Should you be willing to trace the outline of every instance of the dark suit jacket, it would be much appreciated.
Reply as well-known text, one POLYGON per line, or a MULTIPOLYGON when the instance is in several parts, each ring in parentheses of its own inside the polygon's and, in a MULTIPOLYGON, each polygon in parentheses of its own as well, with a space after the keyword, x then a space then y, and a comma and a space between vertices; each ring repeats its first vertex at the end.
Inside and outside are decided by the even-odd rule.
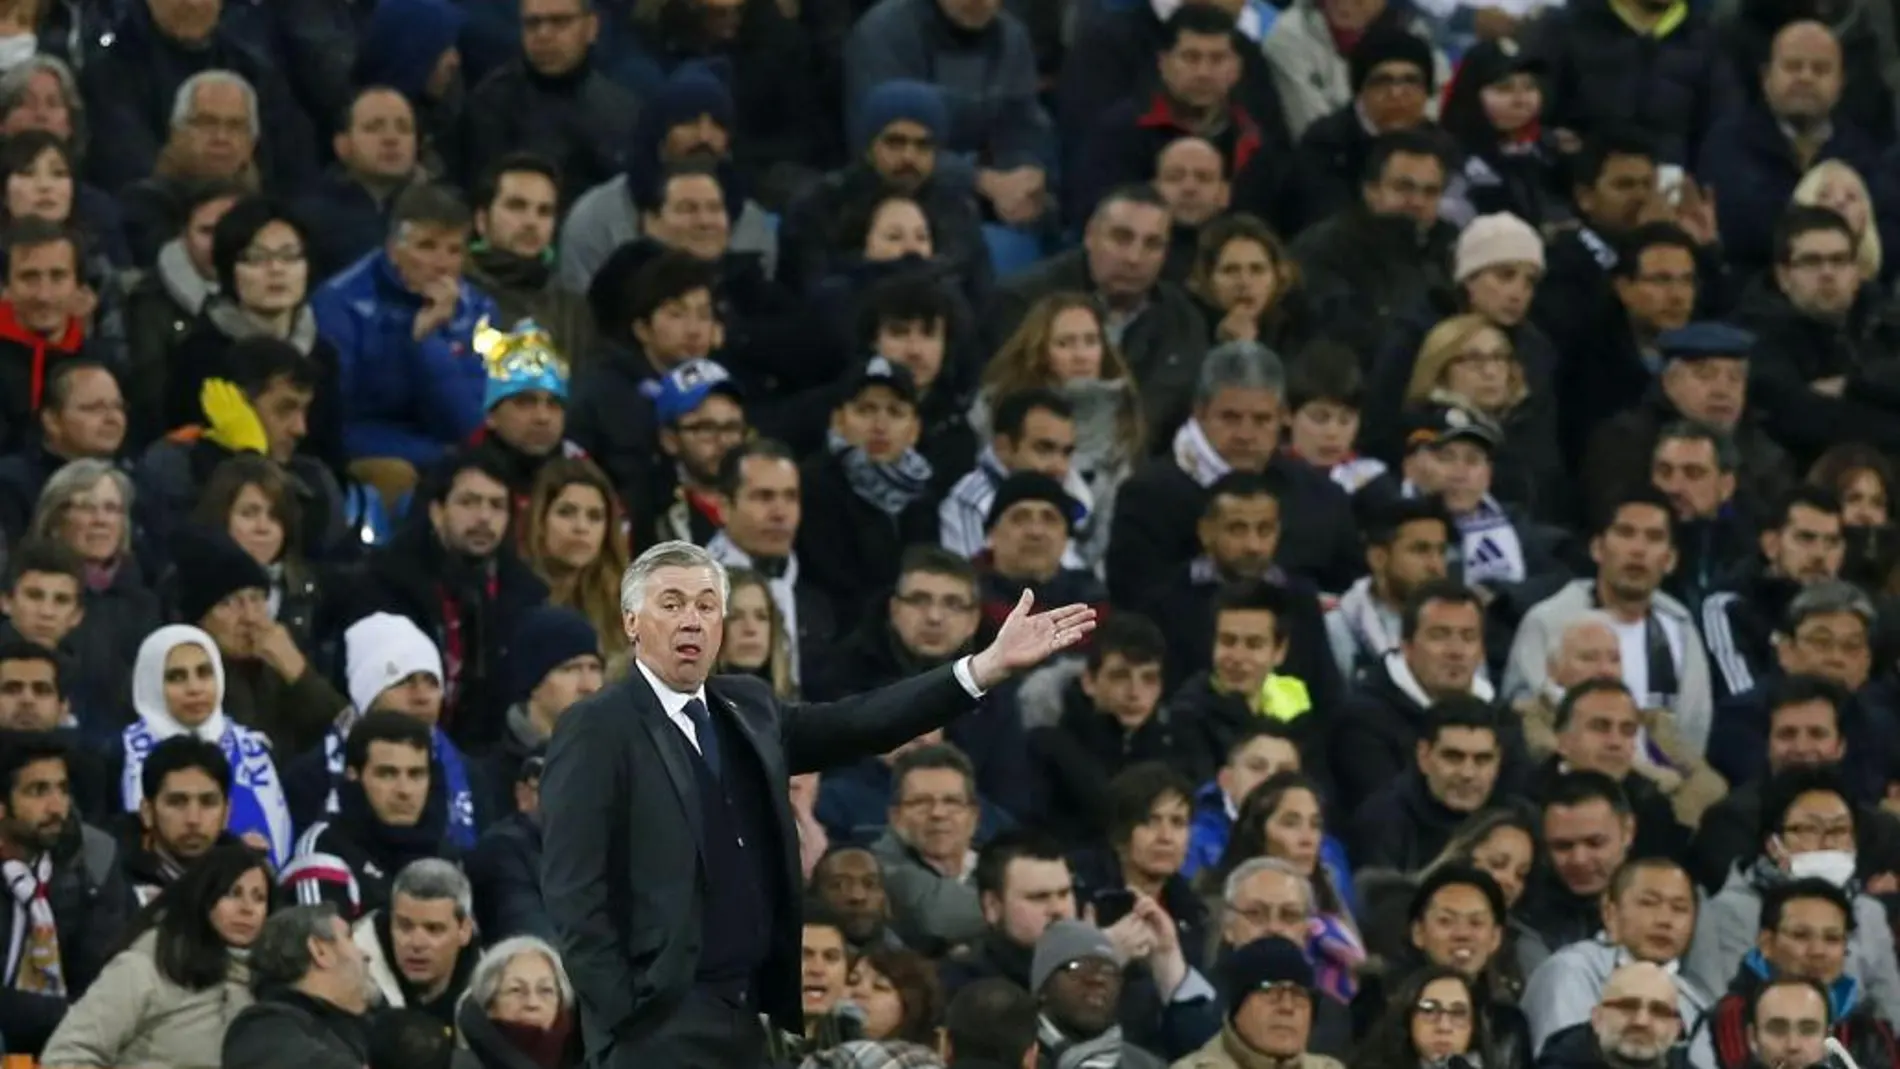
MULTIPOLYGON (((562 718, 550 743, 540 800, 543 829, 542 890, 579 1001, 589 1064, 634 1069, 640 1044, 666 1023, 695 982, 702 907, 701 823, 687 738, 669 720, 644 676, 635 670, 625 680, 575 705, 562 718)), ((742 676, 721 676, 707 681, 708 705, 733 718, 765 770, 786 888, 801 888, 798 843, 787 794, 789 776, 847 763, 888 750, 942 725, 975 705, 947 665, 878 690, 832 703, 780 706, 762 681, 742 676)), ((769 952, 755 985, 760 1008, 787 1031, 802 1032, 798 972, 801 936, 797 901, 774 902, 769 952)))

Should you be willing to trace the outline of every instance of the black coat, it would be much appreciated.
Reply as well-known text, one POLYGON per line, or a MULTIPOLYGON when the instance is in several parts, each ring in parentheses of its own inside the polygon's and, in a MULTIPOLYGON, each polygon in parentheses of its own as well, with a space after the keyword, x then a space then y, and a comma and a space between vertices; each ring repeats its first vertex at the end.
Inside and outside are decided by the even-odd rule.
MULTIPOLYGON (((488 1017, 484 1007, 473 1000, 463 1000, 456 1012, 455 1026, 457 1037, 466 1043, 468 1051, 480 1069, 539 1069, 538 1063, 513 1043, 508 1036, 488 1017)), ((578 1029, 569 1032, 565 1055, 559 1065, 564 1069, 582 1064, 580 1035, 578 1029)))
POLYGON ((473 888, 478 926, 489 944, 517 935, 530 935, 551 941, 555 935, 540 888, 539 876, 542 856, 542 831, 536 817, 516 812, 489 828, 467 858, 465 867, 473 888))
POLYGON ((1832 323, 1804 316, 1767 280, 1738 310, 1739 321, 1758 336, 1750 362, 1750 393, 1767 429, 1804 467, 1825 449, 1843 440, 1864 443, 1892 453, 1900 446, 1900 332, 1900 310, 1872 284, 1864 284, 1844 323, 1832 323), (1829 397, 1810 389, 1813 381, 1838 376, 1847 380, 1841 397, 1829 397))
MULTIPOLYGON (((1428 724, 1428 708, 1393 679, 1393 666, 1403 658, 1396 653, 1390 655, 1359 685, 1351 690, 1333 723, 1330 739, 1330 762, 1341 805, 1351 812, 1415 765, 1415 749, 1428 724)), ((1523 740, 1514 716, 1500 715, 1504 760, 1498 781, 1500 790, 1510 790, 1523 769, 1523 740)))
POLYGON ((86 615, 68 638, 81 668, 81 691, 91 696, 103 719, 110 718, 104 726, 115 732, 132 722, 128 715, 132 667, 142 640, 163 623, 160 600, 144 579, 138 560, 124 557, 106 588, 82 590, 86 615))
POLYGON ((492 72, 472 90, 468 99, 466 148, 471 174, 479 174, 508 152, 534 152, 558 165, 562 181, 560 205, 567 206, 589 189, 622 173, 640 99, 587 64, 560 78, 544 76, 519 58, 492 72))
MULTIPOLYGON (((1207 492, 1169 457, 1151 460, 1119 488, 1106 564, 1112 601, 1123 607, 1139 607, 1167 584, 1173 573, 1202 552, 1196 528, 1207 502, 1207 492)), ((1269 463, 1268 472, 1282 482, 1280 505, 1283 526, 1276 561, 1282 568, 1328 592, 1346 590, 1364 567, 1350 499, 1325 473, 1278 453, 1269 463)))
POLYGON ((861 497, 848 484, 840 458, 828 452, 810 458, 802 466, 801 491, 803 510, 796 541, 801 581, 809 580, 823 589, 837 610, 835 633, 850 631, 867 615, 882 615, 882 602, 898 580, 901 555, 908 545, 937 543, 938 529, 937 502, 925 493, 893 517, 861 497))
POLYGON ((257 1002, 239 1012, 223 1038, 223 1064, 257 1069, 360 1069, 368 1063, 370 1044, 369 1017, 346 1012, 335 1005, 291 989, 279 988, 262 991, 257 1002))
POLYGON ((348 176, 339 166, 332 166, 297 195, 293 205, 309 236, 310 287, 313 293, 320 283, 362 257, 384 245, 389 229, 389 216, 396 194, 379 201, 368 189, 348 176))
MULTIPOLYGON (((1587 516, 1599 516, 1630 483, 1647 481, 1652 455, 1662 427, 1684 418, 1657 385, 1635 406, 1601 423, 1592 434, 1578 474, 1587 516)), ((1749 513, 1772 504, 1795 480, 1794 464, 1786 451, 1774 442, 1751 410, 1747 412, 1730 437, 1740 454, 1736 495, 1738 503, 1749 513)))
MULTIPOLYGON (((1454 832, 1472 814, 1453 810, 1432 796, 1415 763, 1396 780, 1388 784, 1360 805, 1353 819, 1349 848, 1355 869, 1385 868, 1404 873, 1417 872, 1436 859, 1448 844, 1454 832)), ((1499 799, 1497 791, 1482 809, 1488 808, 1499 799)))
MULTIPOLYGON (((1152 620, 1164 623, 1168 642, 1168 686, 1177 686, 1197 672, 1206 672, 1212 664, 1214 637, 1214 602, 1222 583, 1210 563, 1197 557, 1140 608, 1152 620)), ((1267 577, 1292 595, 1293 609, 1289 619, 1275 624, 1287 641, 1287 657, 1278 672, 1306 683, 1314 710, 1326 713, 1341 699, 1343 687, 1328 641, 1318 590, 1306 579, 1277 572, 1267 577)))
MULTIPOLYGON (((263 334, 262 329, 232 301, 214 296, 171 352, 165 379, 165 430, 206 423, 201 395, 206 380, 217 378, 236 382, 245 372, 230 356, 237 341, 263 334)), ((298 444, 298 453, 317 458, 335 471, 344 471, 343 423, 338 358, 335 346, 316 331, 314 317, 304 305, 288 340, 316 366, 317 390, 307 417, 307 434, 298 444)))
MULTIPOLYGON (((1587 1022, 1557 1032, 1548 1039, 1536 1062, 1536 1069, 1603 1069, 1609 1064, 1600 1048, 1591 1025, 1587 1022)), ((1661 1069, 1688 1069, 1687 1048, 1679 1045, 1666 1053, 1661 1069)))
POLYGON ((1295 242, 1292 251, 1306 277, 1309 293, 1320 319, 1367 364, 1387 339, 1388 324, 1396 317, 1422 307, 1450 304, 1455 228, 1441 221, 1421 236, 1413 219, 1375 216, 1361 203, 1354 203, 1308 228, 1295 242))
MULTIPOLYGON (((780 225, 776 280, 797 294, 813 289, 836 270, 839 260, 860 250, 844 248, 837 230, 846 208, 881 194, 887 184, 867 163, 859 162, 829 173, 789 202, 780 225)), ((964 291, 974 302, 988 295, 994 274, 982 230, 982 220, 971 188, 940 175, 927 180, 912 196, 918 200, 930 224, 934 257, 962 282, 964 291)))
MULTIPOLYGON (((542 886, 568 971, 579 994, 587 1052, 595 1064, 626 1069, 641 1065, 641 1039, 665 1023, 695 980, 702 891, 697 841, 704 835, 688 740, 667 718, 643 675, 633 671, 626 679, 570 708, 555 730, 540 793, 544 833, 542 886), (645 904, 635 912, 616 905, 632 901, 645 904)), ((866 695, 823 706, 780 706, 760 680, 721 676, 708 681, 706 692, 743 737, 765 776, 774 841, 759 846, 775 862, 782 894, 769 901, 770 945, 754 986, 759 1008, 781 1028, 801 1031, 798 905, 790 890, 803 886, 795 828, 787 796, 788 777, 883 752, 947 723, 974 703, 946 667, 866 695)), ((728 774, 749 764, 728 758, 728 774)))
POLYGON ((5 1032, 8 1053, 37 1055, 50 1039, 71 1002, 80 999, 119 948, 136 904, 118 856, 118 847, 110 834, 74 820, 70 821, 52 853, 52 874, 46 890, 57 928, 63 978, 69 991, 66 998, 7 989, 0 990, 0 1030, 5 1032))

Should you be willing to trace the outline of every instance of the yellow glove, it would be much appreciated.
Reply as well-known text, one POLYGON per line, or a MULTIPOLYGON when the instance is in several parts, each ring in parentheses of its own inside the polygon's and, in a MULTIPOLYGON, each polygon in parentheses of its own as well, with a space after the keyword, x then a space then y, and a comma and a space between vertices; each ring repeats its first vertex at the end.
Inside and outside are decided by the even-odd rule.
POLYGON ((210 379, 203 384, 200 397, 207 424, 206 438, 233 453, 268 453, 268 439, 264 428, 255 410, 241 390, 228 380, 210 379))

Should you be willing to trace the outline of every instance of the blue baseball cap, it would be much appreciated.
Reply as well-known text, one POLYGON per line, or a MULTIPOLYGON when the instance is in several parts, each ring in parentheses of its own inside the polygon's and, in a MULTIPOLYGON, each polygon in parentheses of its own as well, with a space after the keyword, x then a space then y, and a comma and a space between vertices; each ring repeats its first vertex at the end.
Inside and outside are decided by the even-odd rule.
POLYGON ((699 407, 714 392, 723 393, 737 400, 742 399, 743 393, 737 382, 722 365, 711 359, 700 358, 686 362, 662 378, 654 398, 656 414, 662 426, 670 426, 699 407))

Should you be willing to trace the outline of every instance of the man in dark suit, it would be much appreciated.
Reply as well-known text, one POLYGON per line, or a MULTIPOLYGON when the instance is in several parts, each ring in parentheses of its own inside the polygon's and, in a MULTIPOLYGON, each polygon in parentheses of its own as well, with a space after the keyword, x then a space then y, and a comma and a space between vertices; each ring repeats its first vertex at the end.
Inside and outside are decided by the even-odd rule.
POLYGON ((802 1029, 798 975, 800 943, 798 843, 787 796, 788 777, 887 751, 968 711, 983 693, 1088 635, 1095 617, 1087 606, 1068 606, 1033 615, 1027 593, 986 649, 916 677, 828 705, 780 707, 762 681, 737 676, 709 679, 722 639, 727 584, 722 567, 701 548, 667 541, 641 554, 622 581, 624 625, 635 647, 634 666, 624 681, 571 707, 553 736, 541 785, 544 898, 577 992, 590 1064, 608 1069, 669 1065, 752 1067, 762 1062, 766 1040, 758 1015, 789 1031, 802 1029))

